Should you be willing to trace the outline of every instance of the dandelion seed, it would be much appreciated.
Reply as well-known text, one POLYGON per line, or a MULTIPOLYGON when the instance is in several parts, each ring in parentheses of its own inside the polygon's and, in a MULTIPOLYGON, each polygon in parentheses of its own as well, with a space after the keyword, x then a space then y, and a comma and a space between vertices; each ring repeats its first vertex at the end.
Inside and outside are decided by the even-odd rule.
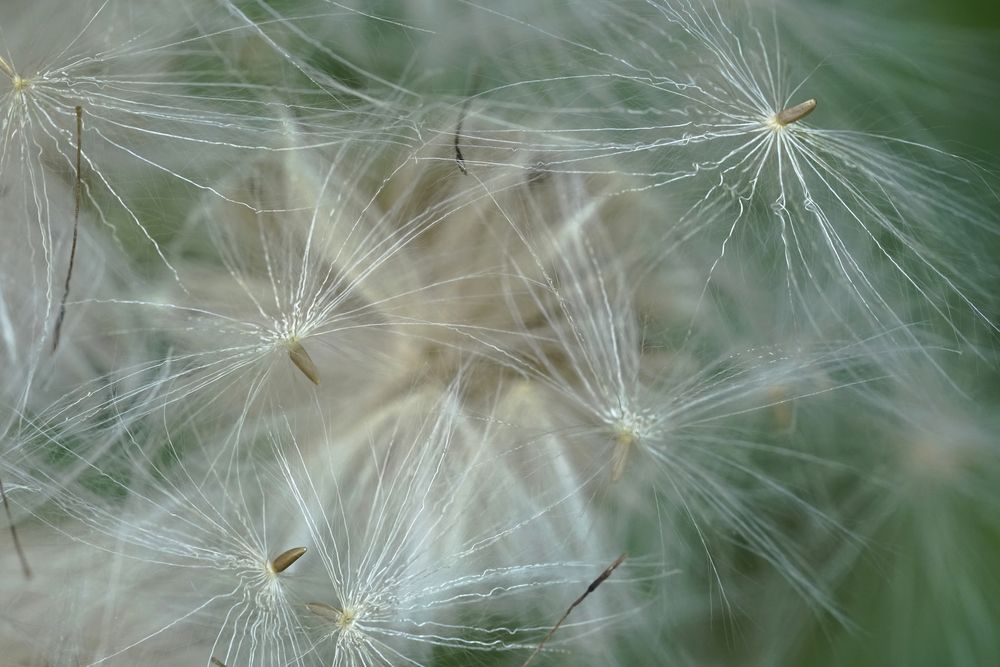
MULTIPOLYGON (((850 373, 853 364, 867 359, 864 348, 848 346, 787 357, 775 349, 748 350, 746 355, 725 354, 709 362, 682 349, 673 351, 665 360, 645 348, 625 268, 618 261, 599 221, 600 207, 583 198, 560 213, 565 225, 547 219, 544 226, 508 217, 512 225, 525 227, 521 237, 532 238, 537 265, 512 267, 510 273, 523 275, 523 289, 533 296, 542 321, 518 323, 524 333, 518 368, 557 394, 546 399, 546 421, 540 426, 551 439, 561 428, 566 434, 562 452, 574 461, 572 477, 584 488, 609 470, 612 483, 624 480, 628 462, 641 455, 643 466, 634 466, 629 484, 616 484, 614 498, 627 504, 628 511, 659 524, 663 551, 679 547, 683 556, 702 559, 706 554, 715 569, 715 553, 706 526, 724 526, 722 540, 738 535, 752 553, 774 566, 804 597, 836 615, 837 609, 798 563, 778 525, 770 520, 765 496, 780 502, 792 501, 808 519, 841 530, 830 518, 746 460, 749 454, 759 452, 795 460, 799 452, 733 434, 739 416, 771 407, 775 401, 767 392, 776 385, 784 387, 787 401, 836 388, 821 383, 840 368, 850 373), (676 519, 694 528, 695 540, 688 546, 665 533, 676 519), (540 263, 540 257, 552 258, 553 268, 540 263)), ((719 570, 715 571, 721 591, 725 590, 719 570)))
POLYGON ((275 574, 280 574, 299 559, 307 550, 304 546, 287 550, 283 552, 269 562, 268 569, 275 574))
POLYGON ((228 667, 222 661, 217 658, 213 656, 210 661, 211 665, 213 665, 213 667, 228 667))
MULTIPOLYGON (((0 171, 5 185, 19 175, 23 192, 21 216, 26 228, 21 246, 41 245, 49 274, 55 272, 54 242, 62 235, 48 200, 55 168, 74 165, 73 136, 60 123, 77 105, 87 109, 88 147, 81 160, 89 175, 81 195, 123 248, 125 234, 137 232, 154 252, 182 291, 186 288, 168 252, 158 226, 151 225, 141 201, 158 188, 187 188, 195 197, 165 196, 174 215, 185 215, 183 202, 204 194, 226 200, 244 210, 257 211, 251 201, 229 198, 215 187, 221 165, 244 161, 248 155, 297 150, 286 145, 289 124, 305 110, 304 144, 314 147, 336 145, 358 136, 356 121, 377 118, 372 106, 391 106, 366 95, 356 106, 323 112, 330 95, 300 70, 301 77, 283 73, 281 81, 267 81, 269 70, 283 67, 286 54, 265 48, 255 50, 256 66, 251 74, 241 71, 233 55, 235 42, 259 39, 262 28, 219 2, 208 7, 182 1, 167 7, 116 0, 63 4, 52 0, 32 3, 5 3, 0 9, 2 73, 11 82, 10 90, 0 90, 0 171), (37 25, 46 25, 45 39, 37 39, 37 25)), ((401 129, 388 140, 378 135, 371 143, 414 143, 401 129)), ((46 284, 47 306, 58 304, 55 285, 46 284)), ((349 96, 351 90, 341 84, 337 95, 349 96)))
MULTIPOLYGON (((607 41, 606 33, 586 37, 556 25, 538 25, 473 2, 467 3, 535 34, 540 42, 583 55, 581 68, 502 85, 479 96, 492 103, 498 117, 481 129, 462 132, 467 159, 479 148, 492 148, 492 161, 504 162, 503 153, 545 152, 547 171, 591 175, 621 173, 639 181, 623 187, 622 192, 664 192, 665 211, 650 262, 669 262, 671 255, 701 246, 712 248, 713 257, 706 265, 699 308, 719 274, 734 266, 734 248, 739 252, 741 272, 760 261, 760 271, 776 281, 765 289, 783 291, 796 329, 807 326, 822 334, 817 308, 831 310, 841 291, 851 297, 851 311, 837 313, 862 340, 872 332, 894 331, 909 344, 919 343, 906 323, 926 316, 912 314, 916 302, 961 342, 971 342, 955 316, 958 303, 995 334, 1000 328, 988 309, 992 273, 969 270, 990 264, 982 239, 999 240, 992 174, 960 156, 903 136, 894 137, 849 124, 858 118, 844 113, 846 127, 810 127, 800 122, 817 107, 815 98, 793 105, 790 100, 804 84, 822 85, 821 76, 836 77, 837 62, 823 60, 821 71, 806 71, 795 81, 781 43, 782 33, 776 20, 773 33, 756 28, 753 15, 736 17, 715 0, 644 0, 648 14, 612 3, 580 3, 582 13, 602 27, 610 21, 612 34, 630 38, 607 41), (860 330, 857 321, 866 320, 872 329, 860 330)), ((854 97, 839 104, 831 84, 824 109, 853 108, 854 97)))
MULTIPOLYGON (((550 597, 536 598, 536 591, 587 583, 580 575, 588 567, 581 563, 525 559, 532 520, 548 514, 552 507, 534 507, 535 518, 509 509, 502 493, 491 500, 498 485, 484 483, 487 475, 494 481, 500 464, 491 454, 489 430, 463 420, 455 386, 441 394, 430 392, 441 402, 428 414, 424 405, 416 414, 408 401, 373 429, 369 451, 356 454, 368 459, 367 469, 354 465, 342 452, 356 450, 355 446, 314 446, 299 441, 290 431, 274 447, 289 456, 283 465, 290 489, 307 517, 305 523, 318 555, 328 580, 326 599, 307 602, 304 609, 315 619, 316 652, 331 664, 355 665, 429 664, 431 651, 510 651, 534 648, 525 641, 537 630, 539 602, 546 607, 550 597), (468 503, 485 508, 470 521, 468 503), (500 558, 505 553, 517 554, 517 562, 500 558)), ((592 628, 599 621, 591 620, 580 627, 592 628)), ((616 615, 605 613, 602 622, 616 615)))
POLYGON ((816 108, 817 104, 815 99, 811 99, 792 107, 785 109, 777 114, 774 118, 775 123, 779 126, 783 127, 807 117, 816 108))
MULTIPOLYGON (((64 454, 79 458, 104 486, 112 489, 96 496, 85 492, 86 485, 60 486, 52 491, 53 502, 71 522, 64 522, 61 528, 78 542, 105 551, 112 542, 116 553, 129 555, 128 569, 139 582, 152 581, 168 586, 178 574, 198 585, 171 593, 175 602, 163 613, 151 614, 115 639, 122 644, 105 649, 97 665, 130 651, 132 656, 178 640, 170 630, 183 620, 191 617, 212 631, 192 641, 191 650, 199 652, 206 663, 212 655, 227 664, 266 667, 278 664, 295 664, 307 651, 290 596, 297 579, 280 575, 305 554, 305 547, 291 548, 271 557, 267 543, 290 541, 301 518, 281 494, 265 496, 265 484, 257 461, 225 450, 229 437, 218 437, 222 451, 204 448, 197 434, 162 431, 144 418, 122 428, 106 456, 94 462, 75 449, 64 454), (175 439, 197 444, 190 450, 179 448, 175 439)), ((47 488, 57 484, 44 470, 36 474, 47 488)))
POLYGON ((320 384, 317 367, 308 353, 299 341, 295 340, 288 344, 288 351, 289 357, 293 363, 313 384, 318 385, 320 384))
POLYGON ((169 375, 117 394, 117 400, 157 393, 156 401, 134 403, 137 412, 191 400, 195 392, 226 385, 238 391, 208 392, 207 404, 229 402, 238 424, 248 419, 248 406, 255 401, 277 409, 284 401, 295 402, 280 387, 289 381, 285 368, 319 386, 331 361, 336 361, 338 383, 331 384, 334 390, 346 388, 345 377, 369 376, 371 359, 390 359, 388 348, 396 345, 413 319, 393 318, 393 311, 419 301, 425 287, 413 278, 413 266, 404 255, 405 249, 448 211, 427 211, 400 221, 376 208, 376 196, 365 188, 364 165, 380 156, 366 147, 344 147, 329 162, 310 159, 295 150, 249 164, 246 171, 228 175, 218 189, 254 202, 267 213, 250 213, 212 196, 194 214, 212 236, 218 257, 179 266, 184 274, 202 277, 190 283, 193 290, 156 301, 142 297, 101 301, 102 308, 121 308, 148 313, 149 329, 176 353, 171 359, 157 357, 114 373, 113 385, 162 372, 169 375), (156 386, 170 387, 159 395, 156 386))

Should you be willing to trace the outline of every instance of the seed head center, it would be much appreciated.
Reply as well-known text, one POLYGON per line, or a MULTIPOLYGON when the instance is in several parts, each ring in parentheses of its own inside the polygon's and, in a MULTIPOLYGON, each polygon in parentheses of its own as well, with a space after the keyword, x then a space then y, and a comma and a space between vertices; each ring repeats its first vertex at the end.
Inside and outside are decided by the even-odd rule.
POLYGON ((19 75, 15 75, 12 79, 12 83, 13 89, 15 93, 21 93, 26 90, 32 87, 32 80, 20 77, 19 75))
POLYGON ((347 631, 351 629, 358 617, 358 612, 355 608, 347 607, 341 611, 337 622, 338 628, 342 631, 347 631))

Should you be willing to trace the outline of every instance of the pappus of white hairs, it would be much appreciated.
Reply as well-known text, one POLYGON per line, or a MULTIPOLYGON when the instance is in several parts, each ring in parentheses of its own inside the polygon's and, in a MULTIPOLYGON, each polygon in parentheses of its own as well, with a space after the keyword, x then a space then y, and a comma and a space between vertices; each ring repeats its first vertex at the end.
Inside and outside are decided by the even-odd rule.
MULTIPOLYGON (((520 358, 515 367, 536 381, 533 400, 540 405, 523 417, 549 412, 538 427, 544 433, 532 440, 550 452, 553 439, 562 445, 562 456, 574 462, 575 479, 582 492, 609 496, 629 514, 658 522, 663 553, 679 549, 685 559, 707 556, 712 569, 720 534, 728 550, 733 540, 786 576, 806 598, 836 615, 823 593, 797 563, 794 545, 784 538, 770 506, 790 507, 835 531, 842 530, 820 510, 772 478, 752 459, 765 457, 806 463, 811 457, 752 434, 746 419, 756 413, 775 412, 775 419, 787 424, 793 402, 882 377, 870 368, 870 348, 853 345, 784 352, 779 348, 751 349, 705 361, 690 345, 660 353, 646 344, 624 265, 617 262, 601 233, 600 210, 593 202, 579 201, 577 210, 564 210, 566 225, 547 223, 531 235, 535 257, 557 258, 553 266, 512 267, 509 273, 523 275, 523 290, 534 296, 541 320, 518 322, 525 335, 519 347, 510 347, 510 356, 520 358), (687 540, 676 540, 673 531, 693 532, 687 540)), ((722 575, 715 571, 716 584, 723 586, 722 575)))
MULTIPOLYGON (((312 548, 297 508, 282 491, 282 475, 264 450, 240 442, 238 455, 226 456, 230 436, 211 434, 200 428, 169 430, 154 414, 122 425, 118 437, 100 457, 80 458, 86 469, 68 484, 38 469, 34 479, 39 486, 51 489, 52 504, 57 508, 38 517, 69 544, 82 561, 89 558, 89 571, 80 584, 106 577, 114 586, 87 616, 97 619, 86 630, 80 648, 94 665, 132 662, 137 656, 175 654, 192 663, 208 663, 213 656, 227 664, 261 665, 298 664, 309 648, 297 617, 300 611, 291 588, 312 548), (112 616, 118 619, 114 636, 105 636, 104 623, 112 616)), ((68 457, 77 457, 75 442, 55 442, 68 457)), ((44 553, 30 554, 38 568, 46 567, 44 553)))
MULTIPOLYGON (((406 341, 412 328, 429 322, 419 318, 426 295, 436 287, 422 282, 407 248, 452 211, 446 201, 403 219, 393 207, 383 211, 376 200, 382 184, 369 188, 370 172, 384 159, 392 166, 392 160, 369 146, 344 145, 331 156, 288 151, 254 163, 218 185, 218 189, 261 204, 256 213, 213 196, 192 213, 190 260, 178 265, 195 288, 153 299, 144 296, 91 300, 88 305, 96 309, 127 309, 146 318, 146 330, 129 329, 113 334, 150 341, 153 358, 126 366, 106 380, 118 401, 131 402, 131 413, 198 401, 188 415, 210 409, 240 423, 251 417, 255 406, 276 410, 315 404, 319 392, 349 392, 355 401, 368 390, 377 390, 383 373, 398 374, 396 349, 406 341)), ((89 408, 78 393, 66 397, 64 414, 92 413, 107 404, 89 408)), ((392 181, 392 167, 382 183, 392 181)))
MULTIPOLYGON (((828 129, 812 123, 839 115, 848 102, 837 95, 843 87, 827 85, 833 96, 823 97, 823 76, 841 63, 821 61, 822 56, 783 52, 777 9, 768 28, 758 28, 751 16, 714 2, 648 0, 625 5, 598 4, 590 19, 601 31, 629 38, 612 40, 603 33, 590 40, 573 34, 573 27, 538 26, 486 7, 479 8, 521 35, 535 33, 535 40, 561 56, 567 67, 558 73, 504 85, 476 94, 478 106, 496 105, 494 129, 464 129, 458 138, 475 166, 475 147, 506 148, 513 157, 526 151, 549 154, 535 170, 596 174, 617 171, 643 181, 633 187, 664 198, 664 206, 675 213, 655 237, 661 259, 693 244, 715 247, 704 278, 706 292, 716 269, 725 262, 755 262, 784 269, 779 287, 809 327, 817 310, 827 309, 826 295, 832 286, 850 294, 856 304, 852 316, 878 330, 896 329, 916 318, 942 323, 961 342, 969 335, 955 310, 968 312, 986 329, 1000 332, 989 310, 989 260, 982 247, 997 244, 995 204, 997 197, 988 173, 962 157, 906 137, 899 138, 849 125, 844 129, 828 129)), ((850 109, 857 106, 857 93, 852 90, 850 109)), ((580 3, 584 15, 592 5, 580 3)))
MULTIPOLYGON (((204 193, 225 197, 213 187, 214 174, 255 155, 287 150, 288 118, 301 119, 297 132, 310 146, 328 146, 353 136, 375 137, 374 143, 413 142, 413 132, 402 128, 382 136, 357 131, 357 122, 377 117, 368 100, 342 98, 332 110, 330 90, 319 90, 306 77, 296 80, 287 70, 283 56, 260 40, 260 26, 235 19, 222 7, 181 1, 168 7, 155 2, 111 0, 64 3, 15 0, 4 8, 14 16, 0 19, 0 110, 3 120, 0 142, 0 166, 6 183, 16 178, 27 224, 20 236, 44 249, 44 262, 55 265, 51 244, 56 227, 72 227, 72 216, 54 215, 50 188, 73 173, 78 143, 82 144, 82 194, 85 224, 95 218, 112 231, 123 246, 148 247, 180 281, 162 241, 169 238, 150 219, 162 215, 183 215, 183 202, 204 193), (35 27, 46 25, 46 39, 39 39, 35 27), (151 191, 159 192, 155 207, 148 204, 151 191), (82 119, 82 132, 77 132, 77 117, 82 119)), ((250 202, 234 202, 252 210, 250 202)))
MULTIPOLYGON (((491 420, 468 420, 462 405, 462 379, 442 391, 422 392, 394 403, 398 411, 354 436, 357 446, 339 441, 336 428, 319 442, 302 441, 290 428, 274 434, 288 489, 298 503, 314 548, 308 567, 321 563, 321 571, 310 585, 306 606, 314 658, 331 665, 430 665, 447 658, 474 659, 474 654, 518 651, 527 656, 562 610, 605 565, 607 547, 595 538, 590 554, 567 553, 560 536, 533 534, 531 525, 549 509, 541 506, 523 513, 524 502, 511 512, 502 449, 497 449, 491 420)), ((552 647, 572 650, 589 633, 616 632, 615 622, 638 610, 628 586, 642 576, 639 568, 616 579, 604 604, 597 600, 590 616, 583 612, 552 647), (619 607, 612 592, 620 585, 619 607)))

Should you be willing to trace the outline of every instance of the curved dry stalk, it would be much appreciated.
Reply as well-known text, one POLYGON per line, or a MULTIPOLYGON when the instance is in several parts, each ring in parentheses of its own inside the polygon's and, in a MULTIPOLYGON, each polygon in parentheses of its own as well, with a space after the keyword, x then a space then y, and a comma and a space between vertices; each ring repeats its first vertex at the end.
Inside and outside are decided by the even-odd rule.
POLYGON ((30 579, 32 575, 31 569, 19 539, 7 498, 3 485, 2 479, 0 479, 0 495, 8 521, 11 535, 15 550, 20 561, 25 578, 30 579))
POLYGON ((566 611, 559 620, 546 635, 539 644, 534 651, 522 665, 522 667, 526 667, 531 663, 547 642, 561 626, 568 617, 571 612, 579 605, 606 580, 607 580, 614 571, 627 557, 627 553, 623 553, 613 562, 587 587, 586 591, 570 604, 566 611))
POLYGON ((74 218, 72 239, 69 263, 65 282, 63 295, 54 328, 52 351, 56 350, 59 344, 62 324, 65 316, 66 305, 69 294, 74 265, 78 239, 79 221, 82 196, 82 147, 83 113, 82 106, 77 105, 75 109, 76 123, 76 147, 75 170, 74 199, 74 218))

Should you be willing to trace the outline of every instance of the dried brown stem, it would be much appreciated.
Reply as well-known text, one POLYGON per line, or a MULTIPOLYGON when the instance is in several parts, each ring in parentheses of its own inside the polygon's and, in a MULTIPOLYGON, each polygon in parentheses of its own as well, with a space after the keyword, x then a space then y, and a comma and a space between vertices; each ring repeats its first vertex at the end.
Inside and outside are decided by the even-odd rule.
POLYGON ((83 110, 81 106, 75 106, 76 124, 76 156, 75 167, 76 171, 74 193, 75 202, 74 207, 74 218, 73 233, 69 264, 65 282, 64 291, 54 329, 53 340, 53 352, 57 349, 60 339, 62 325, 65 315, 67 299, 68 299, 75 260, 78 238, 78 229, 82 198, 82 148, 83 110))
POLYGON ((467 98, 462 107, 461 112, 456 127, 454 137, 454 143, 455 161, 459 169, 463 175, 468 175, 468 171, 465 162, 464 156, 461 149, 460 141, 463 124, 471 102, 471 98, 467 98))
POLYGON ((522 667, 527 667, 541 651, 546 643, 566 620, 571 612, 578 606, 611 575, 614 571, 627 557, 627 553, 623 553, 612 563, 587 587, 586 591, 570 604, 566 611, 559 620, 544 637, 534 651, 522 665, 522 667))
POLYGON ((30 580, 32 573, 27 558, 20 542, 3 484, 2 479, 0 479, 0 496, 9 524, 9 528, 14 546, 16 552, 20 561, 25 578, 30 580))

